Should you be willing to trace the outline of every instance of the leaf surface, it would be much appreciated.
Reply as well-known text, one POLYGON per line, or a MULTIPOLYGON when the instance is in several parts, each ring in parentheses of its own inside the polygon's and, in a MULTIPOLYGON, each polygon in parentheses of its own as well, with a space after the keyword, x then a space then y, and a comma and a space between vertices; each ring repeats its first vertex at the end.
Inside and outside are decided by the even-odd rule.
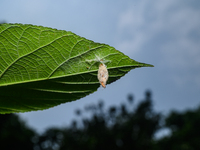
POLYGON ((55 106, 59 104, 76 100, 96 91, 100 85, 97 76, 98 69, 100 64, 99 60, 105 61, 109 74, 108 84, 112 83, 124 75, 132 69, 139 67, 152 67, 152 65, 141 63, 131 59, 130 58, 114 48, 108 45, 94 42, 86 39, 68 31, 58 30, 40 26, 16 24, 2 24, 0 27, 0 113, 7 113, 22 112, 45 109, 55 106))

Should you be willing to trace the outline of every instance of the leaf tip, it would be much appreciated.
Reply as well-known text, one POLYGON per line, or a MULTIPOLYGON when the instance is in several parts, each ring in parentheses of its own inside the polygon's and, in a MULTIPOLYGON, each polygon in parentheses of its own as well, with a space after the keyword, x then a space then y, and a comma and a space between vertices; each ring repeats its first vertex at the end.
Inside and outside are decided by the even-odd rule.
POLYGON ((154 65, 148 64, 149 66, 147 67, 154 67, 154 65))

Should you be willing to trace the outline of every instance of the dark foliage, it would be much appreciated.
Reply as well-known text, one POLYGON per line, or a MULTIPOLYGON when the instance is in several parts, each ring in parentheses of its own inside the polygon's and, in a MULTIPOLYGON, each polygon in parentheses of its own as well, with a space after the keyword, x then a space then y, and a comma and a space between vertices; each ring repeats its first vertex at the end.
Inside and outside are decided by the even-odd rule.
POLYGON ((200 148, 200 106, 199 108, 193 111, 191 111, 189 110, 182 113, 174 111, 172 111, 166 119, 166 127, 170 128, 172 132, 171 136, 165 137, 163 139, 159 140, 158 145, 159 149, 168 150, 199 150, 200 148))
POLYGON ((29 150, 33 149, 34 144, 32 140, 36 135, 35 132, 27 127, 26 127, 25 123, 20 120, 17 115, 11 114, 7 114, 5 115, 0 115, 0 149, 3 150, 13 150, 11 149, 20 150, 29 150))

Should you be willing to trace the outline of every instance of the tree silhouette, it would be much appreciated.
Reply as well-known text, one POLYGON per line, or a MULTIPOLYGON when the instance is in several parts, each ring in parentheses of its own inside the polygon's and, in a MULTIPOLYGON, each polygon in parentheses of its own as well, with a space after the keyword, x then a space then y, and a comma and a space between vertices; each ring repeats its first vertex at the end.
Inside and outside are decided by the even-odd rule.
POLYGON ((192 111, 190 110, 183 112, 172 111, 166 119, 166 124, 165 126, 171 129, 172 133, 170 136, 166 137, 165 137, 158 142, 159 149, 163 148, 163 150, 196 150, 200 149, 200 107, 197 109, 192 111))
POLYGON ((0 149, 4 150, 9 149, 32 150, 70 150, 74 149, 91 150, 113 149, 126 150, 132 149, 139 150, 198 150, 200 147, 200 108, 183 112, 172 111, 165 119, 165 124, 161 127, 159 121, 164 117, 159 113, 154 111, 153 108, 151 96, 151 92, 147 91, 145 94, 145 98, 136 106, 134 104, 134 98, 130 93, 127 98, 128 102, 124 103, 119 106, 112 106, 108 109, 105 109, 103 101, 101 101, 96 105, 89 105, 83 110, 76 110, 76 115, 82 117, 82 121, 73 121, 70 127, 62 128, 51 128, 47 130, 41 135, 37 135, 35 131, 27 127, 25 123, 20 120, 18 116, 14 114, 6 115, 0 115, 0 149), (165 127, 171 129, 171 134, 160 139, 155 139, 154 136, 156 132, 165 127), (87 118, 83 118, 82 114, 87 112, 92 113, 92 117, 87 118))
MULTIPOLYGON (((103 102, 101 102, 95 106, 96 105, 91 105, 85 108, 85 111, 90 111, 94 115, 89 119, 83 119, 82 121, 83 127, 78 129, 76 120, 73 122, 71 127, 62 130, 50 130, 45 133, 39 141, 39 145, 40 149, 52 149, 52 145, 58 145, 59 150, 70 149, 77 149, 88 150, 117 149, 139 149, 137 150, 153 149, 154 143, 152 140, 154 134, 159 127, 160 114, 153 111, 152 106, 151 93, 147 90, 145 99, 138 105, 136 109, 130 108, 131 104, 133 104, 133 96, 131 95, 128 96, 128 104, 123 104, 118 107, 111 106, 106 112, 104 108, 103 102), (57 138, 58 134, 60 134, 60 139, 57 138), (46 144, 46 148, 44 143, 52 143, 50 144, 46 144)), ((77 115, 82 115, 80 114, 84 111, 78 110, 76 112, 77 115)))

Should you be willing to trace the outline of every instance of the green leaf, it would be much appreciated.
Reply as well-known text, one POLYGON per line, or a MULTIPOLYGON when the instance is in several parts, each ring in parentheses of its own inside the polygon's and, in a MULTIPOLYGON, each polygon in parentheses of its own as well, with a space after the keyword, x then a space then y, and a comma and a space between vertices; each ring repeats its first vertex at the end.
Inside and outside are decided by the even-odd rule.
POLYGON ((130 58, 109 45, 97 43, 79 36, 71 32, 39 26, 16 24, 2 24, 0 27, 0 113, 7 113, 22 112, 45 109, 55 106, 59 104, 76 100, 92 93, 98 89, 100 85, 97 78, 97 74, 100 62, 96 61, 98 57, 106 63, 109 74, 108 84, 112 83, 124 75, 132 69, 139 67, 152 67, 152 65, 141 63, 131 59, 130 58))

